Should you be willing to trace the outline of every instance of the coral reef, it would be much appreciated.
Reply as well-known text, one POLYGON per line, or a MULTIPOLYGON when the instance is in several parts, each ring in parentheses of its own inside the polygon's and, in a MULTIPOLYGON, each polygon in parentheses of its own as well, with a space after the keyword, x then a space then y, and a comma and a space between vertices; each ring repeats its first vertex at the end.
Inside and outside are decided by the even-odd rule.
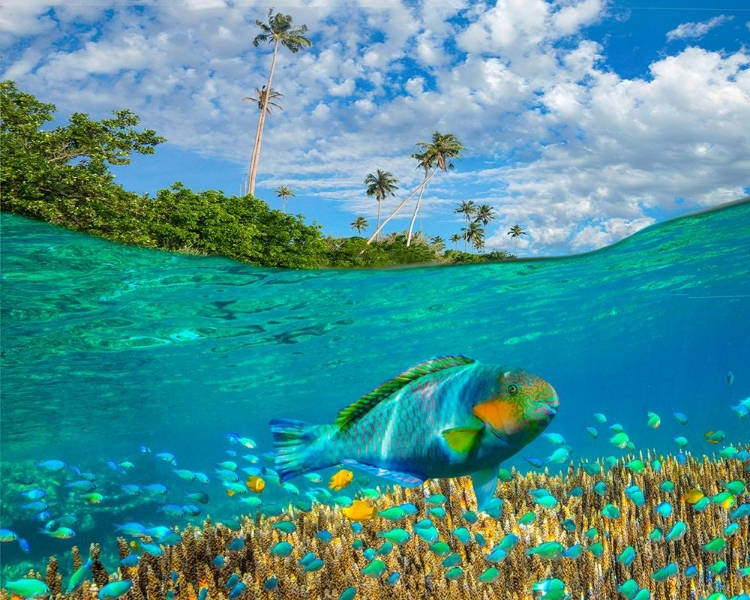
MULTIPOLYGON (((307 513, 291 508, 280 517, 244 517, 239 532, 207 519, 202 528, 188 527, 181 532, 181 543, 163 547, 161 557, 142 552, 136 565, 108 575, 98 560, 99 547, 91 546, 92 576, 75 594, 65 595, 55 557, 50 559, 46 574, 29 574, 48 583, 52 599, 92 600, 109 581, 130 580, 133 585, 124 597, 134 600, 169 598, 184 600, 236 598, 319 599, 351 598, 353 587, 357 596, 371 600, 389 598, 455 599, 460 598, 523 600, 537 597, 606 599, 639 597, 660 600, 706 598, 721 591, 727 598, 750 592, 750 520, 748 508, 747 468, 743 461, 688 457, 684 465, 675 458, 646 455, 628 457, 610 468, 598 463, 570 469, 562 475, 513 473, 495 492, 503 503, 487 513, 478 513, 469 478, 429 481, 420 489, 385 489, 377 499, 368 499, 379 512, 411 502, 418 512, 388 520, 377 515, 358 524, 346 518, 339 507, 316 505, 307 513), (450 550, 440 552, 419 533, 417 523, 428 518, 450 550), (398 527, 409 533, 391 545, 379 534, 398 527), (530 492, 544 490, 558 501, 546 509, 530 492), (512 532, 519 539, 504 552, 493 551, 512 532), (552 540, 562 552, 528 551, 552 540), (643 502, 633 501, 633 485, 643 493, 643 502), (520 522, 530 511, 537 517, 526 526, 520 522), (274 527, 285 520, 297 526, 274 527), (699 504, 694 499, 701 496, 709 499, 699 504), (619 511, 602 509, 613 504, 619 511), (636 597, 636 590, 649 590, 636 597)), ((121 560, 134 552, 133 546, 120 537, 118 544, 121 560)), ((74 568, 83 563, 75 550, 74 568)))

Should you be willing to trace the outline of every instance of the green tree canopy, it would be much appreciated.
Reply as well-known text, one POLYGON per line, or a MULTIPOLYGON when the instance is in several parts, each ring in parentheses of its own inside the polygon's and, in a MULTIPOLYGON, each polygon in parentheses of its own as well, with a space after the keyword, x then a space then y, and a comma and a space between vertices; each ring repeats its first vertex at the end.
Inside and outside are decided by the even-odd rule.
POLYGON ((136 202, 138 196, 124 191, 122 187, 115 184, 107 165, 125 165, 130 163, 132 153, 153 154, 155 146, 166 141, 149 128, 138 132, 139 117, 128 110, 115 110, 113 118, 95 121, 82 113, 73 113, 68 124, 49 129, 42 129, 43 125, 53 120, 56 109, 54 105, 41 103, 32 95, 20 91, 12 80, 0 83, 0 150, 2 154, 0 173, 4 209, 59 224, 73 223, 79 229, 108 229, 107 215, 125 210, 128 204, 136 202))

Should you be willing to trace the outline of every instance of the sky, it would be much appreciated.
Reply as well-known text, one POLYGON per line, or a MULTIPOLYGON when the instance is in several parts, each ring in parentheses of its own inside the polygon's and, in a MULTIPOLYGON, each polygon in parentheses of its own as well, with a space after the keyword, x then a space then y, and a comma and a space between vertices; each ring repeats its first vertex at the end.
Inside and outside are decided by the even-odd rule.
MULTIPOLYGON (((436 131, 454 134, 465 148, 453 171, 437 173, 427 186, 418 223, 428 238, 460 234, 464 218, 453 210, 464 200, 493 206, 496 217, 486 228, 485 250, 514 250, 509 228, 518 223, 527 233, 518 243, 518 256, 549 256, 583 252, 609 245, 651 224, 750 194, 750 8, 745 0, 500 0, 496 2, 385 0, 304 0, 272 4, 275 11, 293 16, 294 25, 306 25, 312 46, 295 54, 280 48, 273 84, 282 106, 266 119, 256 194, 275 208, 283 206, 275 191, 282 185, 294 190, 286 210, 322 225, 324 235, 353 236, 352 221, 363 215, 374 232, 378 203, 365 193, 364 177, 378 169, 389 171, 399 180, 397 194, 382 203, 383 218, 421 182, 423 171, 410 156, 436 131)), ((258 121, 258 104, 242 100, 266 83, 271 63, 271 44, 253 45, 259 19, 266 22, 271 4, 226 0, 159 1, 142 4, 97 1, 49 3, 7 0, 0 4, 0 70, 22 90, 57 106, 61 123, 74 111, 105 119, 114 109, 129 108, 141 117, 141 124, 168 139, 152 156, 135 156, 131 165, 112 169, 125 189, 152 194, 179 181, 196 190, 219 189, 231 195, 241 193, 258 121)), ((383 232, 407 230, 415 206, 412 200, 383 232)))

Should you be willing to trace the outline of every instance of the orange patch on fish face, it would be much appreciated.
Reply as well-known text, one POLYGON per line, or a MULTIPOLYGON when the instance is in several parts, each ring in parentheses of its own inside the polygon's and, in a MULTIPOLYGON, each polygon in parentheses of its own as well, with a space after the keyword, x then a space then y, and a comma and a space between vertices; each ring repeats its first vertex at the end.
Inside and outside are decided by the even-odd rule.
POLYGON ((496 432, 510 435, 522 428, 515 416, 516 409, 511 403, 495 400, 491 400, 480 404, 476 405, 473 410, 474 415, 480 419, 496 432))

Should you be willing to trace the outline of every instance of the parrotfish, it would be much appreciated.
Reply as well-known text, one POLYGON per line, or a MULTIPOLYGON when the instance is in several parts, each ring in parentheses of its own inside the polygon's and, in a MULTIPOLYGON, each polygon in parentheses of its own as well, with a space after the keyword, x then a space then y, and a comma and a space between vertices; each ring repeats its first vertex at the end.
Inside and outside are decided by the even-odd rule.
POLYGON ((463 356, 447 356, 428 360, 413 367, 380 386, 340 412, 334 424, 317 426, 293 420, 275 419, 270 422, 276 453, 275 465, 282 480, 335 465, 345 461, 381 477, 388 477, 405 486, 421 485, 425 479, 471 476, 479 509, 484 510, 496 491, 500 463, 512 456, 540 435, 556 414, 559 404, 558 396, 552 386, 537 375, 484 364, 463 356))

